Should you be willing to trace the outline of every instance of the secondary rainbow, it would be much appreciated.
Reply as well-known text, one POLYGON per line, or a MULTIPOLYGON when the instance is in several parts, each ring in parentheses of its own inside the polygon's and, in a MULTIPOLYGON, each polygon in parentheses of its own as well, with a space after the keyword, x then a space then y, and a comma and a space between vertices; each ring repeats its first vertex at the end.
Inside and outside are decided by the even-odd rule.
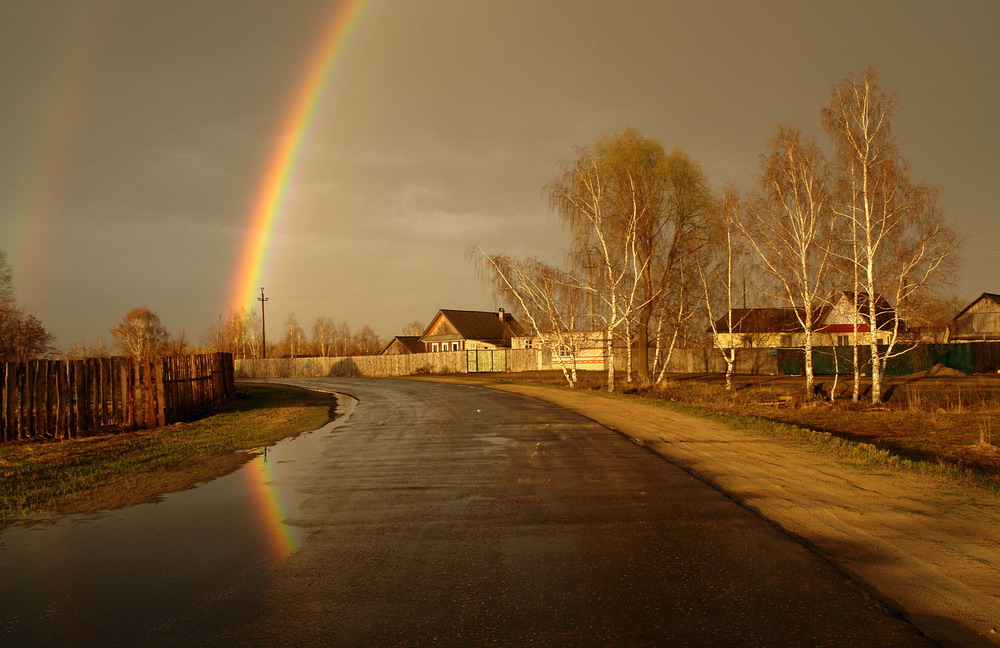
POLYGON ((48 290, 40 281, 38 270, 46 261, 46 246, 52 234, 56 214, 65 209, 68 170, 77 157, 79 140, 89 110, 94 76, 99 68, 102 50, 114 8, 113 2, 97 3, 85 11, 67 11, 60 17, 67 21, 67 37, 60 41, 52 67, 39 70, 40 79, 51 75, 53 79, 35 117, 39 134, 32 149, 20 159, 25 168, 24 181, 4 189, 17 192, 12 232, 2 249, 8 256, 8 261, 16 273, 21 296, 42 293, 48 290))
POLYGON ((344 0, 335 4, 319 42, 312 52, 286 112, 258 185, 249 218, 249 229, 241 248, 230 300, 230 310, 238 310, 253 304, 264 272, 271 241, 282 212, 284 200, 316 111, 328 89, 334 72, 359 24, 369 0, 344 0))

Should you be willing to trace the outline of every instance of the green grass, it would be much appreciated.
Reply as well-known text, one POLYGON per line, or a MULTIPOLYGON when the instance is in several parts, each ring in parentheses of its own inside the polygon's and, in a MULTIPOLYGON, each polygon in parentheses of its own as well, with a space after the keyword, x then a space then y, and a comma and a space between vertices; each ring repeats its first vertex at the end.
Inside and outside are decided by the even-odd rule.
POLYGON ((317 428, 332 418, 335 401, 332 396, 288 387, 241 385, 238 395, 214 413, 198 420, 145 431, 103 435, 71 440, 18 442, 0 446, 0 525, 45 510, 71 512, 113 507, 152 499, 161 493, 186 488, 196 483, 233 470, 251 457, 254 450, 284 438, 317 428))

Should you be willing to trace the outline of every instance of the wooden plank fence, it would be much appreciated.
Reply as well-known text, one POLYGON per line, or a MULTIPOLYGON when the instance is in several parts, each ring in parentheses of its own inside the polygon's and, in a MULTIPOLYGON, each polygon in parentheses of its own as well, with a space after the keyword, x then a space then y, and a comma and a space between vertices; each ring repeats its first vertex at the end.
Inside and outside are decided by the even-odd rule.
POLYGON ((97 358, 69 361, 0 362, 0 441, 45 437, 52 438, 71 438, 104 431, 141 429, 165 425, 205 411, 232 396, 235 390, 232 354, 215 353, 199 355, 135 358, 125 357, 97 358))
MULTIPOLYGON (((336 376, 341 377, 386 377, 422 374, 455 373, 466 373, 470 370, 466 350, 408 354, 368 356, 255 359, 239 359, 235 361, 237 377, 242 379, 263 378, 312 377, 336 376)), ((493 351, 504 355, 506 369, 510 371, 530 371, 540 369, 540 355, 535 349, 509 350, 493 351)))

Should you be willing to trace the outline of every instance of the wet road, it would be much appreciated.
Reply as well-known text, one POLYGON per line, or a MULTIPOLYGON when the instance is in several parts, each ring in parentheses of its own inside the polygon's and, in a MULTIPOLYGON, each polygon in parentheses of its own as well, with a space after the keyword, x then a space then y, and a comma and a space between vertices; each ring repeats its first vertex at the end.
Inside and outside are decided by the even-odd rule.
POLYGON ((311 469, 287 484, 310 494, 294 521, 304 532, 301 549, 273 571, 259 621, 224 637, 267 645, 398 646, 894 646, 927 645, 908 624, 892 616, 811 553, 729 499, 651 453, 587 419, 534 399, 477 387, 402 381, 330 379, 292 382, 349 393, 360 401, 348 422, 333 433, 311 469))
POLYGON ((470 386, 368 379, 305 379, 286 382, 349 394, 358 400, 349 416, 332 429, 283 443, 239 472, 159 502, 29 530, 9 529, 0 536, 0 645, 295 646, 928 646, 909 625, 889 613, 813 554, 731 500, 653 454, 581 416, 524 396, 470 386))

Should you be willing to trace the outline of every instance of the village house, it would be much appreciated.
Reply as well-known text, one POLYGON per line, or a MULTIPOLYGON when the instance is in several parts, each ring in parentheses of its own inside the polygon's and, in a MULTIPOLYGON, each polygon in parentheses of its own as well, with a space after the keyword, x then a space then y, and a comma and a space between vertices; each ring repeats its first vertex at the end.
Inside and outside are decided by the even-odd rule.
POLYGON ((420 336, 395 336, 383 349, 379 355, 400 355, 424 352, 424 345, 420 341, 420 336))
POLYGON ((498 349, 511 348, 511 338, 525 335, 520 325, 512 316, 501 308, 497 312, 492 312, 440 309, 419 339, 426 352, 498 349))
POLYGON ((967 306, 952 318, 950 325, 950 339, 954 342, 990 341, 1000 341, 1000 294, 986 293, 984 292, 967 306))
MULTIPOLYGON (((716 323, 715 329, 718 345, 723 348, 802 348, 805 343, 805 333, 801 321, 804 317, 804 308, 781 307, 775 308, 732 309, 732 332, 726 316, 721 317, 716 323)), ((858 293, 856 301, 853 291, 840 291, 833 303, 816 309, 812 318, 815 323, 812 342, 814 346, 836 346, 867 345, 871 343, 872 336, 868 320, 869 300, 866 294, 858 293)), ((878 298, 875 304, 876 325, 875 338, 878 344, 885 343, 891 335, 894 325, 898 325, 898 331, 905 332, 905 325, 897 317, 895 310, 884 298, 878 298)))
MULTIPOLYGON (((856 298, 852 291, 840 291, 831 306, 820 310, 820 323, 816 331, 820 335, 818 345, 827 346, 871 345, 872 337, 869 323, 870 303, 867 293, 858 293, 856 298), (857 339, 854 339, 856 325, 857 339)), ((876 331, 874 336, 878 344, 887 343, 895 326, 898 333, 902 334, 907 331, 905 324, 898 316, 895 310, 885 298, 879 297, 875 302, 876 331)))
MULTIPOLYGON (((601 331, 582 331, 563 334, 546 339, 550 347, 551 355, 551 368, 558 368, 560 362, 568 366, 575 361, 577 370, 607 370, 607 364, 606 333, 601 331)), ((512 349, 543 349, 542 338, 535 336, 520 336, 512 339, 512 349)), ((543 361, 543 365, 547 367, 548 363, 543 361)))
POLYGON ((723 315, 715 324, 716 345, 722 348, 761 348, 794 347, 800 345, 803 329, 797 317, 803 310, 789 307, 751 308, 732 309, 731 318, 723 315))

